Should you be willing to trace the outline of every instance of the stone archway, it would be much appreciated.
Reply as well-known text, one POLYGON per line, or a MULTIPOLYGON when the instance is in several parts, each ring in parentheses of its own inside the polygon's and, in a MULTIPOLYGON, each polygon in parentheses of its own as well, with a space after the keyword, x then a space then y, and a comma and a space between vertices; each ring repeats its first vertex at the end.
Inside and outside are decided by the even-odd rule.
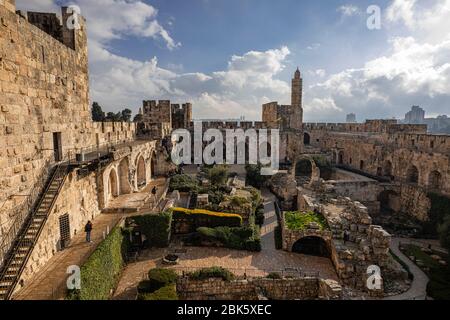
POLYGON ((327 243, 323 238, 315 236, 310 236, 299 239, 295 242, 292 247, 292 252, 297 253, 308 255, 331 258, 331 254, 330 249, 327 243))
POLYGON ((435 170, 431 172, 430 171, 428 182, 429 189, 430 188, 434 190, 439 190, 441 187, 442 176, 440 172, 435 170))
POLYGON ((313 170, 313 165, 311 160, 304 158, 306 159, 301 159, 296 163, 295 168, 295 173, 297 177, 301 177, 309 180, 312 178, 313 170))
POLYGON ((119 169, 120 193, 121 194, 129 194, 132 192, 132 188, 129 179, 130 170, 128 157, 125 157, 120 163, 118 169, 119 169))
POLYGON ((338 163, 339 165, 343 165, 344 163, 344 152, 342 151, 341 150, 338 154, 338 163))
POLYGON ((406 179, 408 183, 417 184, 418 184, 419 180, 419 172, 416 166, 413 165, 409 167, 406 174, 406 179))
POLYGON ((401 211, 401 200, 400 195, 396 192, 392 190, 383 190, 379 195, 377 200, 380 202, 380 207, 381 213, 386 213, 397 212, 401 211))
POLYGON ((310 145, 311 142, 311 138, 309 133, 305 132, 304 133, 304 145, 310 145))
POLYGON ((155 179, 156 175, 156 161, 157 161, 156 157, 156 153, 154 152, 152 152, 152 154, 150 164, 150 175, 151 179, 155 179))
POLYGON ((136 165, 136 176, 137 188, 140 189, 144 188, 147 184, 147 180, 145 162, 143 156, 139 156, 136 165))
POLYGON ((118 183, 117 174, 115 169, 111 169, 108 179, 108 190, 107 199, 115 198, 115 197, 119 196, 119 188, 118 183))

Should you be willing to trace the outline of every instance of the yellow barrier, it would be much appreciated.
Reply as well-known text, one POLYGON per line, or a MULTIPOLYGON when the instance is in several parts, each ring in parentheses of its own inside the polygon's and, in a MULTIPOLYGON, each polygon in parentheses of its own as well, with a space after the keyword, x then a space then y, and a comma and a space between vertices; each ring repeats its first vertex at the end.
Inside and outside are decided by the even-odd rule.
POLYGON ((242 216, 241 216, 237 214, 226 213, 216 212, 211 211, 202 209, 196 209, 192 210, 190 209, 182 208, 174 207, 176 208, 171 208, 170 211, 175 211, 182 212, 188 215, 193 214, 200 214, 219 217, 240 218, 242 224, 242 216))

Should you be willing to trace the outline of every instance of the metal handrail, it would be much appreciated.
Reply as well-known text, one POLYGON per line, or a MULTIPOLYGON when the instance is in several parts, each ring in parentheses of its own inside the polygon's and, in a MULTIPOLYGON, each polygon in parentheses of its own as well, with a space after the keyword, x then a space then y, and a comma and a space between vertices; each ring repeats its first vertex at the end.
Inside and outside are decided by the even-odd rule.
POLYGON ((50 166, 50 162, 51 161, 47 160, 44 166, 43 172, 41 173, 29 194, 25 196, 26 198, 24 202, 20 205, 11 210, 14 212, 13 216, 16 217, 9 229, 5 234, 0 245, 0 270, 12 245, 20 231, 23 227, 25 222, 32 211, 39 195, 43 192, 43 187, 45 183, 49 178, 49 173, 51 170, 50 166))

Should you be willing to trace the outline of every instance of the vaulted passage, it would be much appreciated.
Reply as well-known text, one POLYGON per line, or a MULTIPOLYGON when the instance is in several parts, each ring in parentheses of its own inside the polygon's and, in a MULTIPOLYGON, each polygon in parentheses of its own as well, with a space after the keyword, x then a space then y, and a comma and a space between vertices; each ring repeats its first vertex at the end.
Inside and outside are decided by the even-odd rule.
POLYGON ((307 159, 303 159, 299 161, 298 161, 296 165, 296 170, 295 170, 297 178, 298 177, 302 177, 310 179, 312 175, 312 165, 311 160, 307 159))
POLYGON ((293 252, 308 255, 331 258, 331 255, 326 242, 322 238, 318 237, 306 237, 297 241, 293 246, 292 250, 293 252))
POLYGON ((310 145, 310 141, 311 139, 309 134, 305 132, 304 135, 304 145, 310 145))
POLYGON ((141 188, 145 187, 147 183, 146 179, 146 175, 145 162, 142 156, 141 156, 138 161, 137 166, 137 180, 138 188, 141 188))

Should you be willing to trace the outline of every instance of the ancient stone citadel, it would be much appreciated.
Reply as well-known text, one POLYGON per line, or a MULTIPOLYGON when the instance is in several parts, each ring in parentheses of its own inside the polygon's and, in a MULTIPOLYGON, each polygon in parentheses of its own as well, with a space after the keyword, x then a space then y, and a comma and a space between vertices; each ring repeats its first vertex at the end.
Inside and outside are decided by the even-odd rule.
MULTIPOLYGON (((83 232, 86 222, 106 215, 125 216, 128 210, 138 212, 150 203, 152 211, 167 203, 165 184, 158 188, 157 199, 149 198, 149 188, 161 177, 166 177, 177 169, 170 161, 170 135, 173 130, 181 128, 193 129, 191 103, 179 105, 166 101, 143 101, 139 123, 105 122, 92 122, 89 102, 89 76, 87 50, 86 22, 81 19, 81 28, 73 30, 66 28, 67 8, 62 8, 62 22, 55 13, 16 12, 14 0, 0 0, 0 299, 20 297, 59 252, 70 249, 72 239, 83 232), (142 195, 137 206, 120 207, 116 200, 127 195, 142 195)), ((275 102, 262 105, 262 122, 203 122, 203 129, 279 129, 281 136, 280 158, 285 169, 271 179, 268 185, 277 198, 281 209, 315 211, 324 216, 330 228, 324 231, 312 225, 303 231, 288 230, 281 210, 282 247, 287 252, 295 251, 297 241, 314 238, 323 240, 316 245, 326 247, 340 283, 366 292, 367 266, 379 265, 386 273, 398 271, 398 266, 391 267, 389 251, 391 235, 377 224, 402 227, 401 216, 419 226, 430 221, 430 191, 450 197, 450 136, 427 134, 427 126, 398 124, 395 120, 369 120, 362 124, 303 123, 302 93, 303 87, 301 72, 297 70, 293 76, 291 105, 279 105, 275 102), (331 164, 331 170, 318 164, 317 157, 331 164)), ((288 298, 315 298, 324 294, 323 279, 307 281, 314 292, 294 291, 288 298)), ((185 297, 204 297, 194 284, 191 294, 184 292, 185 297)), ((243 285, 254 296, 255 284, 243 285)), ((177 285, 182 289, 190 286, 186 279, 177 285)), ((222 293, 222 297, 236 298, 236 293, 222 293)), ((381 295, 378 288, 372 296, 381 295)), ((286 297, 281 294, 271 294, 275 297, 286 297)), ((334 299, 337 290, 331 290, 334 299)))

